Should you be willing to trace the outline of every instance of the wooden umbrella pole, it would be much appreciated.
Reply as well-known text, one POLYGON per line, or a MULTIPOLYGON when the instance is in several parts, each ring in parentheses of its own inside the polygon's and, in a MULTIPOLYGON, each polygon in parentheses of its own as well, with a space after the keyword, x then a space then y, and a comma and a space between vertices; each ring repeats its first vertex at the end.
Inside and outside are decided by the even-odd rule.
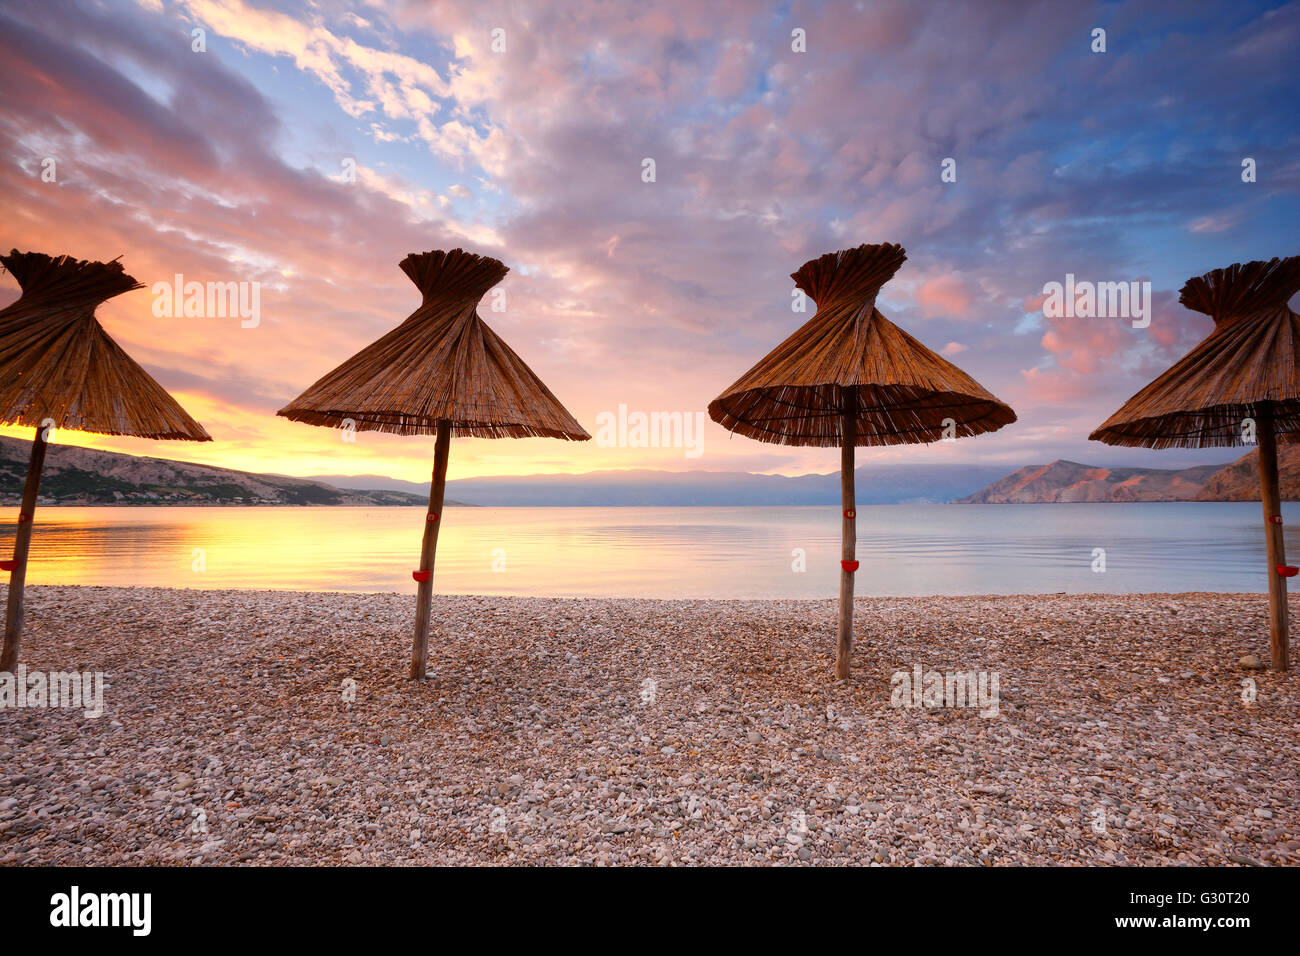
POLYGON ((435 458, 429 502, 421 552, 420 571, 426 573, 423 579, 418 581, 417 598, 416 629, 409 676, 412 680, 422 679, 426 672, 433 586, 433 574, 439 528, 442 523, 442 516, 450 442, 451 426, 448 421, 438 421, 435 444, 435 458))
POLYGON ((1272 668, 1279 670, 1288 670, 1289 625, 1286 580, 1278 570, 1286 564, 1281 515, 1276 440, 1272 409, 1266 405, 1257 414, 1257 425, 1262 506, 1266 524, 1270 617, 1270 647, 1272 668))
POLYGON ((22 501, 13 555, 14 567, 10 576, 3 650, 0 654, 0 672, 13 672, 19 659, 24 618, 24 589, 30 543, 33 531, 34 515, 48 442, 44 437, 42 428, 38 427, 35 433, 22 501))
POLYGON ((856 401, 850 391, 842 406, 841 423, 842 554, 842 567, 840 585, 840 606, 835 674, 839 680, 849 678, 853 639, 853 610, 854 574, 856 543, 854 474, 856 431, 856 401))

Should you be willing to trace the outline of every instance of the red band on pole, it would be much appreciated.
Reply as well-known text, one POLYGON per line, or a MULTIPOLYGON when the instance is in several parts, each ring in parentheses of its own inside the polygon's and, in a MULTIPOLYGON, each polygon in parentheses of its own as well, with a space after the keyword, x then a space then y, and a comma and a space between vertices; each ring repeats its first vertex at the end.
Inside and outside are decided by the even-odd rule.
POLYGON ((32 516, 28 514, 20 512, 18 519, 20 524, 28 521, 32 520, 32 516))
POLYGON ((1300 567, 1284 565, 1277 565, 1276 570, 1279 575, 1283 577, 1293 577, 1300 573, 1300 567))
POLYGON ((431 572, 427 570, 417 570, 412 572, 412 576, 415 581, 422 583, 428 581, 431 576, 431 572))
POLYGON ((1279 513, 1279 515, 1273 515, 1269 516, 1269 522, 1273 524, 1282 525, 1283 523, 1282 517, 1279 513))
POLYGON ((856 560, 850 561, 842 559, 841 564, 843 570, 851 573, 857 571, 860 565, 860 562, 856 560))
POLYGON ((437 513, 429 513, 426 520, 430 522, 436 521, 439 517, 437 513))
POLYGON ((844 517, 848 519, 855 519, 856 515, 856 511, 852 509, 848 509, 843 512, 844 517))

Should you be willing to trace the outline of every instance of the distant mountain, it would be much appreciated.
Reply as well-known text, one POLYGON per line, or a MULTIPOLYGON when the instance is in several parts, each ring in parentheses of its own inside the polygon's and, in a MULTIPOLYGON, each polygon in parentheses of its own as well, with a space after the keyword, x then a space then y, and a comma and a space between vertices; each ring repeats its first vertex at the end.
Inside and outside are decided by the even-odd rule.
MULTIPOLYGON (((1228 465, 1207 465, 1178 470, 1142 468, 1104 468, 1062 460, 1046 465, 1027 466, 962 499, 957 503, 1028 503, 1136 501, 1260 501, 1257 450, 1253 450, 1228 465)), ((1280 493, 1285 500, 1300 500, 1300 445, 1279 446, 1280 493)))
MULTIPOLYGON (((643 470, 601 470, 587 473, 473 478, 448 481, 447 492, 460 500, 484 506, 757 506, 834 505, 840 501, 840 474, 814 474, 792 477, 733 472, 643 470)), ((972 492, 1002 473, 999 467, 975 465, 869 465, 854 471, 857 504, 944 503, 972 492)), ((329 476, 313 478, 340 486, 400 490, 428 496, 428 483, 419 484, 376 476, 329 476)))
POLYGON ((308 480, 324 482, 336 487, 363 490, 397 491, 420 496, 427 500, 430 488, 430 482, 419 483, 381 475, 363 474, 365 475, 311 476, 308 480))
MULTIPOLYGON (((356 505, 360 506, 423 505, 428 498, 395 491, 341 489, 319 480, 255 474, 217 467, 55 444, 51 444, 47 452, 40 492, 42 504, 133 504, 356 505)), ((0 498, 18 499, 21 495, 31 450, 31 441, 0 437, 0 498)))
POLYGON ((1037 503, 1135 501, 1177 501, 1194 499, 1206 481, 1224 466, 1208 465, 1178 470, 1143 468, 1106 468, 1062 460, 1046 465, 1027 466, 962 499, 957 503, 1037 503))
MULTIPOLYGON (((1196 496, 1196 500, 1239 501, 1259 501, 1261 497, 1258 463, 1258 449, 1253 449, 1236 461, 1223 467, 1207 479, 1196 496)), ((1300 445, 1287 445, 1278 446, 1280 496, 1285 500, 1300 500, 1300 445)))
MULTIPOLYGON (((43 504, 197 504, 421 506, 426 504, 430 485, 374 475, 296 477, 244 472, 225 468, 55 444, 48 450, 41 490, 43 504)), ((1256 450, 1227 465, 1207 465, 1184 469, 1104 468, 1063 460, 1025 467, 1005 476, 1000 468, 986 465, 866 465, 854 472, 858 504, 1093 502, 1116 501, 1259 500, 1256 450)), ((459 479, 448 482, 446 506, 822 506, 839 504, 839 473, 791 477, 737 472, 641 470, 459 479)), ((0 499, 15 500, 20 496, 30 453, 30 441, 0 437, 0 499)), ((1282 493, 1286 500, 1300 500, 1300 444, 1278 448, 1282 493)))

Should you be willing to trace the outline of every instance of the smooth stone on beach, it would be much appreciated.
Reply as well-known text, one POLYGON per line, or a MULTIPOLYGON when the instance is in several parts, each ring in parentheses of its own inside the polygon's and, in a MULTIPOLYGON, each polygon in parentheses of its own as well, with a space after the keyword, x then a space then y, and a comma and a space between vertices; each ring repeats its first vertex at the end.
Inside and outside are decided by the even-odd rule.
POLYGON ((1257 705, 1243 706, 1237 647, 1244 632, 1267 635, 1267 605, 1254 594, 1161 595, 1159 640, 1153 638, 1150 595, 1113 595, 858 599, 852 680, 832 681, 835 601, 522 598, 440 595, 429 664, 442 683, 406 680, 411 601, 401 594, 30 587, 25 659, 31 669, 105 669, 107 704, 122 726, 56 708, 0 713, 0 861, 10 865, 620 865, 787 864, 882 865, 1295 865, 1300 862, 1300 772, 1293 754, 1300 685, 1287 674, 1265 676, 1257 705), (894 706, 891 676, 922 670, 997 673, 1001 707, 987 718, 974 708, 894 706), (340 702, 339 686, 357 680, 356 701, 340 702), (122 619, 133 621, 123 656, 122 619))

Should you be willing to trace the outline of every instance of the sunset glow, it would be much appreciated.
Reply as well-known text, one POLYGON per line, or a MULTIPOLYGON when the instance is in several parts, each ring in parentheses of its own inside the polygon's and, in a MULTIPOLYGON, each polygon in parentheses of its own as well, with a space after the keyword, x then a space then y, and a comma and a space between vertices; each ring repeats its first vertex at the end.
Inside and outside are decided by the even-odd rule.
MULTIPOLYGON (((409 315, 419 295, 396 265, 407 252, 461 246, 504 260, 506 310, 481 312, 593 435, 602 411, 697 411, 808 316, 791 312, 789 273, 813 255, 863 242, 900 241, 910 257, 880 302, 893 321, 952 358, 1020 414, 1017 425, 976 441, 861 452, 858 463, 930 461, 1155 463, 1153 453, 1089 445, 1085 436, 1116 404, 1206 334, 1210 320, 1179 307, 1176 290, 1187 277, 1231 262, 1293 253, 1298 180, 1283 63, 1300 31, 1296 10, 1241 5, 1214 24, 1172 7, 1136 22, 1116 8, 1105 58, 1088 51, 1094 11, 1040 3, 1003 17, 902 3, 877 5, 869 14, 793 4, 789 17, 816 39, 816 56, 792 51, 787 19, 737 4, 614 8, 569 3, 530 13, 490 4, 257 4, 240 0, 153 0, 81 5, 60 0, 0 12, 2 50, 5 246, 123 262, 146 287, 106 303, 103 324, 216 438, 204 446, 63 433, 55 441, 283 474, 379 474, 428 481, 432 442, 363 433, 356 440, 275 418, 275 411, 330 369, 409 315), (1145 329, 1112 319, 1044 318, 1042 288, 1065 277, 1152 282, 1153 319, 1145 329), (197 282, 260 284, 260 319, 252 328, 236 317, 158 317, 153 286, 179 275, 197 282), (1258 182, 1242 183, 1242 156, 1257 162, 1258 182), (955 158, 955 182, 940 180, 944 158, 955 158), (655 181, 642 181, 643 159, 655 159, 655 181), (505 30, 505 53, 492 50, 495 28, 505 30), (1249 137, 1219 138, 1229 121, 1249 137)), ((531 441, 457 440, 450 477, 633 468, 829 472, 838 466, 835 450, 757 446, 707 423, 702 452, 531 441)), ((1163 467, 1229 459, 1219 451, 1160 457, 1163 467)), ((0 307, 18 295, 11 277, 1 278, 0 307)))

